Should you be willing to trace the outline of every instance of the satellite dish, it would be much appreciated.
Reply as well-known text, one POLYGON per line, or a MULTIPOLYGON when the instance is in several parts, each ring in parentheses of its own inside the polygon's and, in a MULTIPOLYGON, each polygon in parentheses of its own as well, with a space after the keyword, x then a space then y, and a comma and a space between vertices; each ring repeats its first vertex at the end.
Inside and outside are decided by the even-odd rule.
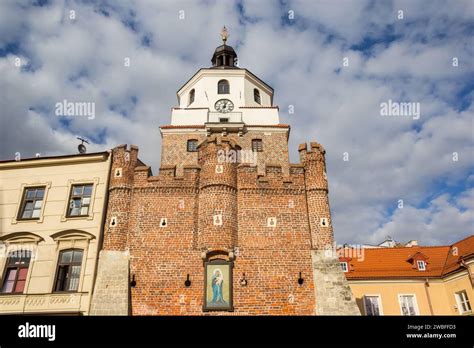
POLYGON ((78 145, 78 150, 80 154, 84 154, 87 152, 86 145, 85 147, 84 142, 88 144, 90 143, 85 139, 81 137, 75 137, 79 140, 81 140, 81 144, 78 145))
POLYGON ((85 154, 87 150, 85 146, 86 145, 80 144, 78 146, 78 150, 80 154, 85 154))

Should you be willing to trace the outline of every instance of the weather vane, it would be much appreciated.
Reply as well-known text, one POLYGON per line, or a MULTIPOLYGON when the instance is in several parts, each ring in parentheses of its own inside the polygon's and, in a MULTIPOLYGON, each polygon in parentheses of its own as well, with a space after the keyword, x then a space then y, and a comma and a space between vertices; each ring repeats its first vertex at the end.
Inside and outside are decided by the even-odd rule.
POLYGON ((227 28, 224 26, 222 29, 221 33, 220 34, 224 44, 225 45, 227 40, 229 36, 229 34, 227 28))

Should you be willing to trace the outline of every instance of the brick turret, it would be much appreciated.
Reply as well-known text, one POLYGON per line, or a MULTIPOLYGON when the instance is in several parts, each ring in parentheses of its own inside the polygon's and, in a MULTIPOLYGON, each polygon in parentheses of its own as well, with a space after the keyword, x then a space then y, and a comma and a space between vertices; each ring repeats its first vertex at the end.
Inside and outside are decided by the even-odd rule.
POLYGON ((198 205, 199 205, 198 224, 198 247, 202 250, 230 250, 234 247, 237 235, 237 163, 234 164, 232 154, 241 148, 226 137, 218 137, 216 136, 201 143, 198 148, 199 152, 198 159, 201 169, 199 187, 200 191, 198 205))
POLYGON ((129 229, 129 221, 131 198, 131 193, 133 186, 134 170, 137 164, 138 147, 132 145, 129 151, 126 145, 120 145, 112 150, 112 167, 110 176, 108 205, 110 207, 107 212, 107 217, 105 226, 104 245, 104 249, 111 250, 125 250, 127 246, 127 236, 129 229))
POLYGON ((334 240, 329 203, 328 194, 328 185, 326 172, 325 155, 325 151, 322 145, 315 142, 311 142, 309 151, 306 143, 299 146, 300 159, 305 167, 305 187, 307 196, 308 214, 308 218, 310 226, 312 248, 321 250, 332 247, 334 240))

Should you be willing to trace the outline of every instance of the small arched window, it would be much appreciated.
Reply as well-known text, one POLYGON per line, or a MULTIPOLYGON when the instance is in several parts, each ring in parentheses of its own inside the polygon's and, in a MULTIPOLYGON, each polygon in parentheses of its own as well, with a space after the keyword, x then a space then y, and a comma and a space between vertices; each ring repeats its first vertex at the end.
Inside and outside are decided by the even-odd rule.
POLYGON ((261 104, 261 99, 259 90, 255 88, 254 91, 254 101, 259 104, 261 104))
POLYGON ((192 104, 194 102, 195 98, 195 89, 192 89, 189 94, 188 106, 192 104))
POLYGON ((228 94, 230 93, 229 82, 226 80, 220 80, 218 83, 218 94, 228 94))

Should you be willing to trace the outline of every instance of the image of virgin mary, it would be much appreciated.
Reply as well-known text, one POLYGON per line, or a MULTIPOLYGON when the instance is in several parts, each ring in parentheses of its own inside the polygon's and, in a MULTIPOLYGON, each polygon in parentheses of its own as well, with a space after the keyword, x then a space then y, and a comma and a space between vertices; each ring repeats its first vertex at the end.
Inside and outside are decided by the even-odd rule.
POLYGON ((212 292, 213 294, 211 304, 227 304, 226 302, 223 298, 223 287, 224 279, 221 270, 217 268, 217 269, 214 270, 212 277, 212 292))

